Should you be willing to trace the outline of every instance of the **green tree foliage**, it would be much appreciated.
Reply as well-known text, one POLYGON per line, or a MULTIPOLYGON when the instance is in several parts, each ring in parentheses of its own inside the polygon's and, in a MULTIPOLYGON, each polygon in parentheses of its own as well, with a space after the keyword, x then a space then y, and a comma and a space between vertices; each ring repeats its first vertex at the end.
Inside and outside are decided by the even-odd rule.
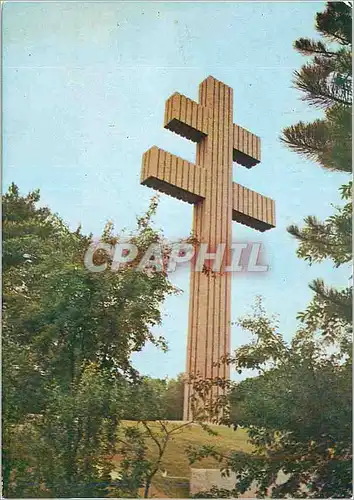
POLYGON ((295 42, 295 49, 305 56, 312 56, 312 60, 303 66, 300 71, 295 72, 294 86, 302 91, 304 100, 313 106, 324 108, 324 118, 310 123, 300 122, 283 130, 282 141, 291 149, 316 162, 326 169, 343 172, 351 172, 351 107, 352 103, 351 32, 351 9, 343 2, 328 2, 325 12, 316 14, 316 29, 323 36, 323 41, 312 40, 301 38, 295 42))
POLYGON ((127 405, 125 418, 126 420, 141 421, 153 421, 161 419, 167 419, 165 403, 166 391, 167 383, 165 379, 156 379, 146 376, 140 378, 133 384, 129 385, 129 400, 127 405))
MULTIPOLYGON (((182 422, 185 375, 181 373, 175 380, 155 379, 148 377, 142 377, 133 384, 129 384, 127 401, 125 405, 125 418, 136 422, 128 422, 119 429, 117 436, 118 446, 117 453, 120 458, 117 470, 118 478, 116 482, 120 492, 129 492, 129 496, 136 497, 141 493, 145 499, 149 497, 152 483, 157 473, 161 471, 162 462, 170 444, 176 436, 192 425, 197 424, 210 435, 216 435, 216 432, 205 422, 210 420, 216 403, 210 405, 210 413, 206 412, 205 405, 198 411, 193 412, 193 416, 188 422, 182 422)), ((211 388, 207 382, 193 385, 202 398, 210 400, 211 388)))
MULTIPOLYGON (((303 93, 305 100, 311 104, 323 106, 325 113, 325 117, 312 123, 305 124, 301 122, 284 130, 282 140, 293 150, 316 161, 323 168, 346 173, 351 172, 352 141, 351 120, 352 105, 351 34, 352 15, 350 7, 342 2, 328 2, 325 12, 316 15, 316 27, 324 41, 301 39, 295 42, 295 48, 305 55, 312 56, 312 61, 295 74, 295 84, 303 93)), ((287 230, 299 241, 298 256, 310 263, 321 262, 325 259, 331 259, 336 267, 349 263, 352 258, 352 210, 351 203, 352 181, 340 187, 340 194, 344 204, 335 208, 335 213, 322 222, 314 216, 308 216, 305 220, 305 225, 301 228, 292 224, 287 230)), ((312 328, 318 327, 326 335, 334 336, 334 329, 338 333, 344 322, 350 325, 352 314, 352 288, 348 287, 342 290, 336 290, 326 286, 320 278, 309 285, 315 293, 314 298, 308 309, 299 316, 312 328)))
POLYGON ((166 415, 168 420, 183 420, 183 413, 184 391, 184 374, 179 374, 176 379, 172 379, 168 380, 166 394, 165 399, 166 415))
POLYGON ((351 404, 352 396, 351 380, 352 366, 351 352, 342 350, 339 345, 331 343, 331 350, 320 334, 316 334, 305 326, 298 331, 290 343, 286 342, 279 332, 276 318, 268 318, 259 299, 252 314, 240 320, 239 326, 253 335, 250 343, 239 348, 229 360, 239 372, 251 368, 258 371, 259 375, 235 385, 230 396, 231 406, 230 423, 248 428, 249 438, 255 449, 252 454, 239 453, 221 454, 213 447, 190 450, 190 457, 193 462, 206 456, 213 456, 220 461, 224 472, 232 471, 236 472, 237 482, 233 491, 212 491, 203 495, 207 497, 238 496, 251 487, 256 487, 258 496, 280 498, 287 496, 294 498, 350 498, 352 491, 352 408, 351 404))
MULTIPOLYGON (((279 333, 276 323, 265 316, 265 311, 258 306, 254 315, 241 321, 240 326, 252 333, 255 340, 236 353, 234 361, 236 368, 242 370, 250 365, 260 371, 261 375, 240 384, 233 392, 233 397, 237 423, 250 427, 249 436, 256 447, 258 458, 249 462, 244 458, 243 472, 251 470, 255 465, 261 490, 264 495, 279 471, 289 476, 283 484, 273 489, 272 496, 301 496, 304 491, 308 497, 350 497, 352 490, 351 440, 352 436, 351 382, 352 362, 350 353, 331 341, 331 350, 320 334, 316 335, 307 325, 300 329, 288 345, 279 333)), ((239 487, 244 487, 255 475, 245 473, 239 487)))
POLYGON ((351 182, 346 186, 342 186, 341 191, 342 198, 348 202, 341 208, 336 208, 335 213, 323 222, 319 221, 316 217, 310 216, 305 219, 305 227, 300 231, 297 226, 293 225, 288 228, 288 231, 300 241, 300 246, 298 250, 298 256, 304 259, 310 263, 320 262, 326 258, 330 258, 334 263, 336 267, 350 262, 352 257, 351 232, 351 201, 350 203, 352 183, 351 182))
POLYGON ((147 376, 141 377, 133 384, 129 385, 129 400, 126 409, 125 420, 144 420, 148 421, 161 420, 183 420, 183 414, 184 380, 184 374, 180 374, 176 379, 155 379, 147 376))
POLYGON ((295 86, 303 92, 303 99, 310 104, 328 109, 334 106, 351 106, 352 89, 351 84, 352 77, 351 72, 351 25, 352 21, 351 8, 343 2, 328 2, 325 11, 317 14, 315 27, 322 37, 323 41, 301 38, 294 43, 295 49, 305 56, 313 56, 312 61, 304 65, 300 70, 295 72, 295 86))
MULTIPOLYGON (((164 273, 150 273, 127 266, 112 272, 92 273, 84 265, 84 255, 93 237, 82 235, 80 228, 73 232, 47 208, 38 207, 39 193, 35 191, 22 197, 14 183, 3 197, 3 463, 4 496, 67 497, 104 496, 112 486, 110 475, 112 465, 110 458, 115 448, 115 434, 129 394, 126 384, 138 377, 129 358, 133 352, 138 351, 149 341, 165 349, 165 342, 151 333, 151 328, 161 322, 160 306, 166 295, 176 292, 164 273)), ((160 241, 160 236, 151 226, 151 218, 156 208, 154 199, 146 215, 138 219, 138 228, 132 238, 142 253, 151 243, 160 241)), ((113 245, 120 238, 114 235, 112 225, 107 225, 102 238, 113 245)), ((95 263, 110 262, 112 257, 97 251, 95 263)))
MULTIPOLYGON (((140 489, 142 489, 144 498, 148 498, 153 480, 155 476, 161 469, 163 459, 166 452, 171 441, 186 428, 194 424, 193 420, 182 423, 178 423, 170 422, 162 419, 158 419, 154 422, 146 420, 142 420, 133 425, 122 427, 118 436, 118 442, 120 443, 119 454, 121 458, 118 473, 119 477, 118 484, 122 490, 130 490, 132 497, 137 497, 140 489), (148 444, 152 444, 154 450, 153 453, 148 453, 148 444)), ((207 431, 212 432, 207 425, 197 422, 207 431)))
MULTIPOLYGON (((241 370, 245 367, 261 368, 261 364, 266 362, 266 368, 260 377, 244 382, 234 394, 241 417, 240 421, 252 426, 250 434, 254 444, 260 443, 260 452, 268 454, 248 477, 259 478, 263 494, 274 479, 274 471, 282 470, 290 474, 288 482, 273 491, 274 496, 286 494, 300 495, 304 484, 308 484, 307 497, 346 497, 352 494, 351 430, 351 351, 352 291, 350 287, 339 290, 326 286, 322 279, 318 279, 309 284, 315 295, 307 309, 298 315, 303 325, 289 347, 272 330, 264 314, 242 323, 243 327, 252 331, 257 337, 257 344, 238 350, 236 363, 241 370), (268 473, 260 473, 263 466, 268 473)), ((304 94, 304 98, 309 104, 324 107, 325 118, 306 124, 301 122, 284 130, 283 141, 293 150, 315 161, 324 168, 340 172, 351 172, 351 9, 342 2, 327 3, 326 11, 316 16, 316 28, 322 34, 324 42, 302 39, 295 42, 295 48, 305 55, 312 56, 312 61, 295 74, 295 84, 304 94)), ((298 256, 312 263, 331 259, 336 267, 349 263, 352 259, 351 230, 351 181, 339 189, 345 205, 335 208, 335 213, 323 222, 312 216, 307 217, 303 229, 293 225, 287 229, 299 242, 298 256)))

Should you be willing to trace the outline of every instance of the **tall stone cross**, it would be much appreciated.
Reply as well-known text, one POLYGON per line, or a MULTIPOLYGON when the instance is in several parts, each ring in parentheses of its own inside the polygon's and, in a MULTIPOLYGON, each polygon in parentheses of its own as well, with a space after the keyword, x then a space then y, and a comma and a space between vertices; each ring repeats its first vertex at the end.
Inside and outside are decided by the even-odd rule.
MULTIPOLYGON (((218 244, 226 244, 226 249, 230 249, 232 242, 232 220, 261 231, 275 227, 275 204, 273 200, 233 182, 232 177, 233 160, 249 169, 260 162, 260 138, 241 127, 233 123, 233 89, 209 75, 199 86, 199 103, 176 92, 166 101, 164 127, 184 137, 197 143, 196 164, 192 163, 154 146, 144 153, 140 183, 194 205, 193 232, 197 240, 208 245, 208 252, 214 252, 218 244)), ((187 347, 187 364, 186 371, 188 375, 198 375, 204 379, 218 377, 229 380, 229 367, 224 364, 217 366, 219 359, 230 352, 231 290, 231 272, 207 273, 192 269, 190 285, 189 324, 187 347)), ((190 396, 192 387, 186 383, 184 403, 184 420, 191 419, 190 396)))

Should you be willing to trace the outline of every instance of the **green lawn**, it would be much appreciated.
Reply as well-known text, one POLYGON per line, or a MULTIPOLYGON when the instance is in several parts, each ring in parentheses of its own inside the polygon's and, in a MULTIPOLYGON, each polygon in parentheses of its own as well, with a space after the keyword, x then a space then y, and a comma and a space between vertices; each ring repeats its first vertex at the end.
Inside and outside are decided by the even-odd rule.
MULTIPOLYGON (((193 425, 183 429, 180 433, 173 436, 167 447, 161 467, 161 469, 167 471, 167 477, 163 477, 159 471, 156 475, 153 483, 152 496, 159 497, 185 498, 189 496, 189 489, 190 467, 185 450, 188 445, 213 445, 219 450, 223 452, 237 451, 252 452, 252 447, 248 442, 247 432, 243 429, 234 430, 224 426, 211 426, 213 430, 217 431, 218 435, 214 436, 210 435, 198 425, 193 425)), ((191 466, 198 468, 219 468, 217 463, 213 458, 207 458, 191 466)), ((149 443, 149 454, 151 458, 155 457, 157 449, 156 444, 151 440, 149 443)), ((150 423, 152 429, 157 429, 158 423, 150 423)), ((137 425, 132 422, 125 422, 129 425, 137 425)), ((178 424, 170 422, 169 426, 178 424)))

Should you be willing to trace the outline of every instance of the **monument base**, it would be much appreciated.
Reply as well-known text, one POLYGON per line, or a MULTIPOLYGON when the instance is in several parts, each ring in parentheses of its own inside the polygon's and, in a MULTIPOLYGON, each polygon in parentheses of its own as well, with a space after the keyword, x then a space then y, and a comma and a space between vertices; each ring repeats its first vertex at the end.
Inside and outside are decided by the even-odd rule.
MULTIPOLYGON (((201 469, 191 468, 190 485, 190 497, 202 492, 210 491, 214 487, 219 489, 232 490, 235 488, 236 480, 236 474, 231 471, 229 476, 223 476, 219 469, 201 469)), ((236 498, 256 498, 257 484, 253 483, 250 489, 236 498)), ((284 473, 280 472, 277 477, 276 484, 281 484, 289 478, 289 475, 285 475, 284 473)), ((271 498, 271 493, 272 487, 270 487, 267 498, 271 498)), ((302 491, 306 491, 305 485, 302 491)))

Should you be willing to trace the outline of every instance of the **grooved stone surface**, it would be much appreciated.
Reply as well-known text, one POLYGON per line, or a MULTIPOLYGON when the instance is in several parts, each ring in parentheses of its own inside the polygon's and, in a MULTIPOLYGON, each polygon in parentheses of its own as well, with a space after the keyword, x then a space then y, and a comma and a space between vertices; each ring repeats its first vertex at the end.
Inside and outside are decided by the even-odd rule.
MULTIPOLYGON (((199 86, 199 99, 198 103, 176 92, 166 101, 164 127, 196 143, 196 160, 194 164, 154 146, 143 154, 141 180, 142 184, 194 205, 193 214, 193 234, 200 243, 208 244, 208 253, 215 252, 218 244, 226 244, 226 250, 220 272, 214 273, 191 270, 189 318, 186 373, 200 376, 204 379, 216 377, 229 380, 229 367, 225 365, 215 366, 222 356, 229 354, 230 347, 231 293, 231 274, 223 269, 231 263, 232 220, 261 231, 268 230, 275 226, 275 205, 273 200, 233 182, 232 177, 233 160, 249 169, 259 163, 261 156, 261 145, 260 138, 243 128, 233 123, 233 89, 209 75, 199 86)), ((185 387, 184 421, 191 418, 190 402, 191 388, 187 383, 185 387)), ((215 387, 214 396, 220 395, 221 389, 215 387)))

